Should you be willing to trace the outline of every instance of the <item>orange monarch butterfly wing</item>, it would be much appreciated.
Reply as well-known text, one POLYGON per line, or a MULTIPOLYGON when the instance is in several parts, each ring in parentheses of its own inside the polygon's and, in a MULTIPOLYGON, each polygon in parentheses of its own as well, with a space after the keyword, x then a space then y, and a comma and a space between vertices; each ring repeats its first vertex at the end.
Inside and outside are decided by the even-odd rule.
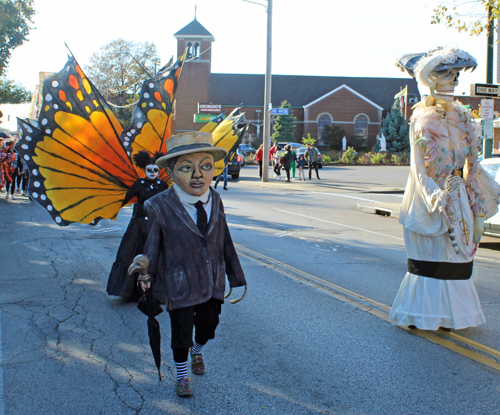
POLYGON ((23 160, 27 162, 31 175, 29 190, 32 199, 44 207, 59 225, 65 226, 73 222, 96 224, 101 218, 116 219, 126 192, 139 177, 124 146, 120 140, 120 134, 123 128, 101 95, 87 78, 72 55, 62 71, 45 80, 43 86, 43 101, 37 121, 18 119, 23 134, 18 150, 23 160))
MULTIPOLYGON (((173 115, 174 98, 185 59, 187 55, 185 52, 174 64, 165 66, 152 78, 145 81, 142 86, 139 101, 133 112, 131 124, 129 128, 123 131, 120 138, 130 157, 142 150, 147 150, 152 156, 156 152, 161 152, 166 154, 166 141, 171 135, 171 126, 173 115)), ((160 178, 164 180, 169 179, 165 171, 161 169, 160 178)))

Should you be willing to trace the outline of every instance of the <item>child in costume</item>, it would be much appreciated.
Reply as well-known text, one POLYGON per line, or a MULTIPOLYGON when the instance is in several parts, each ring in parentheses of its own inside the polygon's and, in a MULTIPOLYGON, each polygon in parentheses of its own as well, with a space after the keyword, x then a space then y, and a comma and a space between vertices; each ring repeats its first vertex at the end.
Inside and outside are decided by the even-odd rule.
POLYGON ((168 184, 158 178, 159 172, 159 167, 155 164, 157 159, 165 154, 157 152, 153 157, 146 151, 142 150, 135 154, 133 158, 135 165, 144 170, 146 176, 135 181, 127 192, 122 204, 122 207, 128 203, 135 197, 138 201, 134 205, 132 217, 126 231, 123 236, 117 254, 116 259, 113 265, 108 279, 107 290, 108 294, 119 296, 130 301, 137 301, 139 298, 139 293, 134 275, 129 275, 127 271, 130 264, 135 256, 142 253, 148 235, 147 231, 148 219, 144 209, 144 204, 146 200, 162 192, 168 188, 168 184))
POLYGON ((426 330, 448 329, 460 329, 485 324, 485 318, 472 278, 473 260, 484 229, 484 220, 495 214, 498 209, 500 187, 476 160, 480 145, 475 125, 471 120, 471 114, 461 103, 453 99, 453 92, 458 83, 458 71, 477 67, 477 61, 466 52, 453 48, 433 50, 429 53, 406 55, 399 59, 399 66, 417 78, 420 84, 430 88, 430 95, 414 107, 410 128, 411 154, 410 172, 399 219, 404 228, 404 236, 408 260, 408 270, 392 306, 389 316, 399 324, 426 330))
POLYGON ((170 137, 167 141, 167 155, 157 160, 157 166, 166 168, 169 175, 174 181, 173 187, 147 201, 144 206, 149 220, 149 234, 143 253, 149 260, 149 280, 139 280, 142 291, 152 287, 154 295, 161 303, 165 303, 170 316, 172 334, 171 345, 177 372, 176 394, 183 397, 192 396, 191 380, 187 375, 188 354, 191 347, 191 371, 197 375, 202 375, 206 369, 201 352, 207 341, 214 338, 224 297, 226 273, 231 287, 246 286, 246 280, 230 235, 220 195, 210 187, 215 171, 215 162, 227 156, 227 149, 214 147, 211 134, 204 132, 189 132, 170 137), (195 334, 193 343, 193 326, 195 334))

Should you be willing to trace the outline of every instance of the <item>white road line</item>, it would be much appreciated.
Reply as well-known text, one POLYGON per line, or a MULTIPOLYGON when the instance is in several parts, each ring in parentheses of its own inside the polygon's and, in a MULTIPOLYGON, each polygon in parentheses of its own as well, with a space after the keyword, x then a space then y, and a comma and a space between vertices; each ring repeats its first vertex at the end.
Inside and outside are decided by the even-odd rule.
POLYGON ((344 227, 357 230, 382 236, 394 239, 401 241, 405 240, 402 238, 389 235, 369 230, 362 228, 356 227, 335 222, 324 219, 316 218, 309 215, 306 215, 275 208, 272 209, 285 213, 310 219, 326 223, 334 224, 335 225, 344 227))
POLYGON ((5 413, 4 392, 4 384, 3 367, 3 363, 2 342, 2 334, 1 323, 2 319, 1 308, 0 311, 0 415, 4 415, 5 413))
MULTIPOLYGON (((316 192, 312 191, 314 192, 307 192, 309 193, 320 194, 325 195, 342 197, 366 201, 377 203, 385 203, 378 200, 376 200, 347 195, 345 194, 340 194, 321 192, 316 192)), ((378 194, 381 196, 390 196, 402 198, 404 196, 402 195, 382 194, 378 194)))

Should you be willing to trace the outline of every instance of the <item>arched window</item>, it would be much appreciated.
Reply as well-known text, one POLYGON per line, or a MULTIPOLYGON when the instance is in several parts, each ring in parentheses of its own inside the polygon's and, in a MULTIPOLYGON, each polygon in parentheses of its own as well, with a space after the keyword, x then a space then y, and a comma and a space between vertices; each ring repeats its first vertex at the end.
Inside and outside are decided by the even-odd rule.
POLYGON ((186 46, 187 48, 187 59, 189 59, 193 57, 193 49, 192 44, 190 41, 189 44, 188 42, 186 46))
POLYGON ((319 116, 317 121, 318 129, 317 137, 319 138, 319 144, 324 144, 324 135, 325 131, 324 127, 328 125, 330 127, 333 121, 333 120, 330 114, 326 113, 324 113, 319 116))
POLYGON ((194 45, 193 52, 193 57, 195 58, 199 58, 200 56, 200 45, 197 41, 194 45))
POLYGON ((355 125, 355 135, 357 135, 364 136, 366 139, 368 136, 368 117, 364 115, 357 115, 354 121, 355 125))

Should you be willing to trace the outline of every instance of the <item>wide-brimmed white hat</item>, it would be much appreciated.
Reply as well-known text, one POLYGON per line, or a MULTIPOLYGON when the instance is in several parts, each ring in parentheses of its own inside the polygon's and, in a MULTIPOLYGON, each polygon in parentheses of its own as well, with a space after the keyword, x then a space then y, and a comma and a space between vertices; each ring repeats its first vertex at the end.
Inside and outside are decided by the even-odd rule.
POLYGON ((193 153, 204 152, 213 154, 214 162, 218 161, 224 158, 228 153, 227 149, 220 147, 214 147, 213 143, 212 134, 207 132, 187 132, 172 136, 166 140, 167 155, 159 158, 155 163, 160 167, 164 169, 167 165, 166 161, 174 157, 178 157, 184 155, 193 153))

